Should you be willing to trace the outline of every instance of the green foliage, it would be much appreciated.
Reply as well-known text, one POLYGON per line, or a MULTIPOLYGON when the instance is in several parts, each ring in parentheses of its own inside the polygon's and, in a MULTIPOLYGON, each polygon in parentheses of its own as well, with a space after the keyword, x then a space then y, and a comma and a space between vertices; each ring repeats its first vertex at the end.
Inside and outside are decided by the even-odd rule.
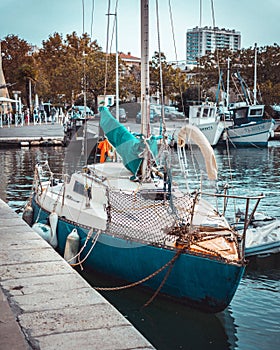
MULTIPOLYGON (((217 87, 220 73, 222 71, 224 84, 226 86, 228 59, 230 59, 230 86, 232 95, 237 95, 237 90, 233 82, 234 73, 239 72, 246 83, 251 92, 253 92, 254 82, 254 76, 255 48, 250 48, 233 52, 229 50, 221 50, 207 55, 201 58, 199 67, 196 68, 196 74, 193 82, 200 83, 202 90, 208 90, 212 87, 217 87)), ((259 103, 269 104, 280 103, 280 48, 276 43, 272 46, 268 46, 257 48, 257 80, 259 93, 258 96, 259 103)))
POLYGON ((167 62, 164 53, 159 54, 158 52, 155 52, 150 65, 150 79, 151 89, 150 94, 156 95, 157 93, 161 94, 160 77, 160 64, 161 66, 162 79, 163 91, 163 101, 167 99, 172 101, 173 103, 177 103, 181 101, 183 92, 185 91, 188 85, 187 84, 185 75, 176 65, 167 62))
MULTIPOLYGON (((74 32, 66 35, 65 40, 60 34, 55 33, 42 43, 42 48, 36 51, 33 47, 24 40, 14 35, 8 35, 2 42, 3 66, 6 82, 15 84, 9 91, 18 90, 22 92, 23 103, 28 104, 29 84, 31 80, 33 99, 36 92, 40 99, 54 103, 72 104, 76 101, 83 103, 83 92, 86 88, 87 96, 87 104, 97 112, 97 97, 104 94, 115 94, 116 89, 115 70, 115 54, 105 54, 95 39, 93 42, 86 33, 80 37, 74 32)), ((163 100, 170 101, 179 106, 183 105, 183 93, 185 100, 202 100, 207 98, 213 100, 221 71, 223 75, 224 86, 226 83, 228 59, 230 59, 230 69, 232 77, 238 70, 252 92, 253 90, 255 48, 250 48, 233 52, 229 50, 224 50, 209 54, 201 58, 199 66, 193 70, 193 78, 187 81, 186 74, 173 64, 166 61, 165 55, 155 52, 150 65, 150 95, 156 95, 161 92, 160 81, 160 59, 161 66, 163 89, 163 100)), ((258 47, 257 64, 257 78, 259 91, 258 100, 267 104, 280 103, 280 47, 275 43, 273 46, 258 47)), ((136 99, 140 97, 140 66, 126 67, 124 62, 120 61, 119 66, 120 77, 119 82, 120 99, 125 100, 136 99)), ((234 85, 231 80, 230 84, 231 92, 235 92, 234 85)))
POLYGON ((12 90, 22 91, 22 98, 28 101, 29 90, 28 89, 28 79, 35 81, 37 77, 37 73, 36 64, 30 52, 32 47, 25 40, 21 39, 17 36, 13 35, 8 35, 5 39, 1 41, 2 61, 6 82, 13 84, 13 85, 9 92, 12 97, 12 90))

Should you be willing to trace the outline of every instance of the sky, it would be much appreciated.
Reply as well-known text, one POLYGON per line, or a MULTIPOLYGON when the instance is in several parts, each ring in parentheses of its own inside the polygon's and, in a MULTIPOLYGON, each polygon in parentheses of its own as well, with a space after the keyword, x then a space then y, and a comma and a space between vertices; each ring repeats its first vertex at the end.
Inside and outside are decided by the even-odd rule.
MULTIPOLYGON (((130 53, 134 56, 140 57, 141 48, 140 37, 140 0, 118 0, 117 15, 117 40, 112 37, 112 29, 115 15, 107 16, 108 10, 108 1, 111 5, 110 13, 115 13, 116 0, 0 0, 0 40, 11 34, 15 35, 31 44, 42 47, 42 41, 46 40, 56 32, 64 37, 74 31, 80 36, 84 31, 91 35, 105 51, 108 36, 108 43, 109 51, 115 52, 117 47, 119 52, 130 53), (107 21, 110 17, 110 30, 107 36, 107 21), (94 3, 94 11, 91 10, 94 3)), ((185 47, 187 30, 199 26, 215 26, 220 28, 233 29, 241 33, 241 48, 253 47, 256 42, 258 46, 272 45, 276 43, 280 46, 280 0, 159 0, 158 1, 160 49, 165 54, 167 61, 182 60, 186 59, 185 47), (211 3, 213 3, 214 11, 211 11, 211 3), (200 10, 200 1, 202 5, 200 10), (172 33, 173 26, 174 37, 172 33)), ((155 51, 159 51, 156 12, 156 0, 150 0, 150 57, 155 51)))

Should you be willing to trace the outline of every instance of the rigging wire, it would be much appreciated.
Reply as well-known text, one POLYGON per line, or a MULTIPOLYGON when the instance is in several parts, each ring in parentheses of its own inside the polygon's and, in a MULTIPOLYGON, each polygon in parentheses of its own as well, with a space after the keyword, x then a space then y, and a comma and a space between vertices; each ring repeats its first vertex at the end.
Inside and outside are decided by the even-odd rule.
MULTIPOLYGON (((174 49, 175 55, 176 64, 178 64, 178 59, 176 43, 175 38, 175 34, 174 25, 172 9, 171 4, 171 0, 169 0, 169 14, 171 25, 172 34, 173 42, 174 49)), ((184 115, 185 113, 185 107, 183 101, 183 95, 182 86, 180 85, 179 89, 180 93, 181 103, 183 110, 184 115)))
POLYGON ((107 84, 108 66, 108 54, 109 36, 110 22, 110 18, 109 14, 110 14, 111 1, 109 0, 108 1, 107 18, 107 26, 106 43, 106 50, 105 67, 105 73, 104 90, 104 101, 105 101, 107 90, 107 84))
POLYGON ((93 20, 95 8, 95 2, 96 1, 92 0, 92 4, 91 19, 91 26, 90 37, 92 41, 93 29, 93 20))
POLYGON ((113 39, 114 34, 116 30, 116 23, 117 19, 116 17, 118 5, 118 0, 116 0, 115 5, 115 11, 113 14, 115 17, 113 25, 112 36, 111 34, 111 39, 109 39, 110 35, 110 17, 112 14, 110 8, 111 10, 111 2, 112 1, 108 0, 107 17, 107 24, 106 43, 106 50, 105 69, 105 75, 104 94, 104 102, 105 100, 107 91, 108 71, 108 65, 109 53, 111 53, 111 51, 113 39), (109 42, 111 42, 110 46, 109 43, 109 42))
POLYGON ((83 46, 83 61, 82 59, 83 67, 83 84, 84 104, 84 113, 85 123, 83 131, 83 138, 81 154, 85 157, 85 164, 87 164, 88 160, 87 138, 87 129, 86 110, 87 105, 86 100, 86 60, 85 47, 86 43, 85 38, 85 11, 84 0, 82 0, 82 11, 83 17, 82 15, 83 21, 83 38, 82 42, 83 46))
POLYGON ((117 31, 117 13, 118 5, 118 0, 116 0, 115 6, 115 10, 113 14, 114 15, 114 19, 111 38, 110 51, 109 50, 110 54, 112 51, 113 41, 114 35, 115 35, 117 35, 117 32, 116 33, 116 34, 115 33, 115 31, 117 31))
POLYGON ((84 0, 82 0, 82 31, 83 35, 85 31, 84 25, 85 27, 85 21, 84 6, 84 0))
POLYGON ((166 142, 166 136, 165 138, 166 132, 166 127, 164 111, 164 98, 163 81, 162 66, 160 40, 159 20, 158 1, 159 0, 156 0, 156 11, 157 27, 158 45, 159 63, 160 83, 160 99, 161 105, 162 119, 162 123, 163 131, 162 129, 163 138, 163 142, 166 142))
POLYGON ((217 46, 216 28, 215 17, 214 4, 214 0, 211 0, 211 11, 212 15, 213 27, 215 39, 215 49, 217 57, 218 74, 219 79, 220 77, 220 73, 221 75, 220 69, 219 54, 219 50, 217 46))

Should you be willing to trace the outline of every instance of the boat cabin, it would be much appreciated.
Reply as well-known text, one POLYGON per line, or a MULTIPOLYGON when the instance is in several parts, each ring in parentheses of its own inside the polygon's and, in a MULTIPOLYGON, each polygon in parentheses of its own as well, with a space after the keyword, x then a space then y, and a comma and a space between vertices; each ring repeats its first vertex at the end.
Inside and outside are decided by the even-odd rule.
POLYGON ((204 104, 200 105, 196 105, 190 106, 189 113, 189 120, 193 122, 195 122, 196 125, 205 122, 209 122, 210 118, 212 120, 216 120, 217 116, 217 108, 215 104, 204 104))
POLYGON ((264 105, 248 105, 244 103, 245 104, 237 104, 232 107, 228 108, 232 111, 234 125, 240 126, 239 125, 247 124, 253 122, 258 122, 262 120, 264 115, 264 105))

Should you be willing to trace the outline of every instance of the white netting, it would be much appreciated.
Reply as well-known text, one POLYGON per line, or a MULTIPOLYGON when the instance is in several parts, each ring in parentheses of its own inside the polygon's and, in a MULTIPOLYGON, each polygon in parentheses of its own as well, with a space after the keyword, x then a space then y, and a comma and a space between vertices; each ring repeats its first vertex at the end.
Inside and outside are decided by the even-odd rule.
POLYGON ((171 195, 167 192, 157 191, 144 191, 138 192, 133 195, 128 193, 117 191, 108 191, 108 199, 109 205, 107 209, 108 215, 108 229, 112 235, 130 238, 134 238, 149 243, 164 243, 172 235, 178 236, 181 232, 186 232, 191 222, 191 218, 194 199, 188 195, 182 195, 179 197, 171 195))

